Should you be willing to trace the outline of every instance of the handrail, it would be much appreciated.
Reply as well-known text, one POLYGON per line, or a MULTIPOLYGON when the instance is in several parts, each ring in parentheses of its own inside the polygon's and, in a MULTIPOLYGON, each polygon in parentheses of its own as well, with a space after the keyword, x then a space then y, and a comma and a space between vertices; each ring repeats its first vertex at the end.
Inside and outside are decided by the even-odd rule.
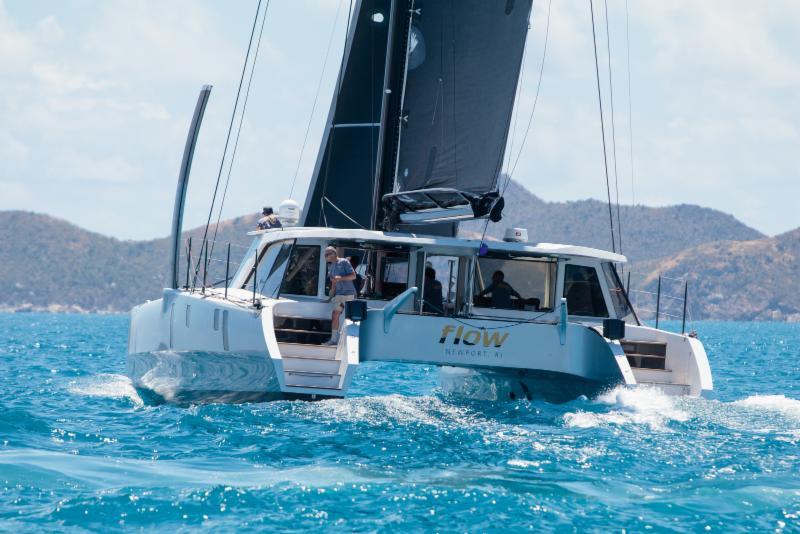
POLYGON ((384 319, 383 324, 384 333, 388 333, 390 328, 391 321, 401 306, 414 294, 418 291, 418 287, 414 286, 407 289, 402 293, 387 303, 383 310, 384 319))
MULTIPOLYGON (((655 315, 655 327, 658 328, 660 318, 663 316, 672 319, 681 320, 681 333, 685 333, 686 329, 686 325, 687 315, 691 315, 688 303, 688 279, 671 277, 659 273, 656 291, 651 291, 644 289, 634 289, 628 288, 627 293, 634 296, 645 295, 652 297, 655 301, 655 310, 639 306, 637 301, 636 309, 651 313, 655 315), (665 294, 662 290, 663 281, 675 282, 682 283, 682 296, 665 294), (663 309, 663 305, 668 303, 676 303, 675 306, 681 306, 679 314, 667 312, 663 309), (665 298, 667 302, 661 301, 665 298)), ((631 270, 628 273, 628 283, 630 286, 630 280, 631 270)), ((669 307, 674 310, 673 306, 669 307)))

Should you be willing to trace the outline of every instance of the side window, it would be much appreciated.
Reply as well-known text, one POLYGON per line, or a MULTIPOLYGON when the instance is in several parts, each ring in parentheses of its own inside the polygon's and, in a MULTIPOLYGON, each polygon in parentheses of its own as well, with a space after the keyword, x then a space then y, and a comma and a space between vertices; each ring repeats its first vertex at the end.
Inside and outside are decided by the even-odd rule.
POLYGON ((457 295, 459 286, 460 258, 453 256, 429 255, 425 263, 421 284, 422 292, 422 312, 432 314, 443 315, 441 314, 451 315, 457 311, 457 295))
POLYGON ((569 315, 596 317, 608 317, 608 311, 604 300, 601 286, 595 268, 591 267, 567 264, 565 273, 564 292, 567 302, 569 315))
POLYGON ((382 299, 389 300, 397 296, 407 289, 407 284, 409 272, 409 256, 407 252, 379 252, 378 257, 375 290, 376 296, 382 299))
POLYGON ((262 256, 260 260, 256 281, 259 287, 259 292, 263 295, 271 297, 277 296, 277 291, 280 286, 290 253, 294 242, 286 241, 281 243, 277 243, 271 246, 262 256))
POLYGON ((293 247, 280 290, 282 294, 313 296, 317 296, 320 271, 320 246, 297 245, 293 247))

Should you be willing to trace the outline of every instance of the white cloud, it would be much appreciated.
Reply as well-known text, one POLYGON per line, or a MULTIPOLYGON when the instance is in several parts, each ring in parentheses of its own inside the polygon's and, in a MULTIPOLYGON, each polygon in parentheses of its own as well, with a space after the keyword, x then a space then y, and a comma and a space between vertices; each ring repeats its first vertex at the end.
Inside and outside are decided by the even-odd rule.
MULTIPOLYGON (((793 103, 800 85, 800 39, 793 29, 800 21, 800 5, 796 2, 711 1, 703 2, 647 0, 628 3, 630 8, 636 202, 651 204, 699 203, 729 212, 764 232, 775 233, 800 225, 800 215, 793 206, 800 194, 796 157, 800 111, 793 103)), ((547 63, 537 117, 516 177, 545 199, 605 198, 605 192, 589 9, 586 3, 554 3, 547 63)), ((631 202, 625 50, 625 3, 621 0, 609 0, 620 199, 631 202)), ((610 133, 605 25, 601 3, 594 3, 607 133, 610 133)), ((535 22, 527 69, 528 86, 535 86, 545 20, 542 12, 535 22)))
MULTIPOLYGON (((202 83, 214 84, 195 159, 186 224, 204 224, 250 30, 254 4, 186 0, 86 1, 79 9, 57 2, 0 2, 0 155, 5 189, 13 182, 14 194, 2 194, 0 209, 24 208, 53 213, 95 230, 124 237, 149 237, 167 232, 175 180, 195 98, 202 83), (127 223, 145 205, 149 216, 136 226, 127 223), (75 206, 74 194, 98 207, 115 206, 115 210, 75 206)), ((796 156, 800 112, 794 104, 800 81, 800 38, 794 30, 800 20, 800 3, 788 0, 709 2, 639 0, 630 3, 636 201, 652 204, 697 202, 730 212, 771 234, 800 225, 800 215, 793 204, 800 194, 796 156)), ((294 196, 303 199, 335 78, 348 0, 272 0, 226 207, 226 216, 255 210, 262 202, 278 202, 289 193, 335 12, 342 5, 334 43, 294 196)), ((606 198, 588 3, 554 1, 545 77, 536 118, 515 176, 544 199, 606 198)), ((630 201, 626 96, 624 0, 609 0, 621 200, 630 201)), ((529 47, 517 138, 517 148, 532 104, 540 57, 547 3, 537 0, 529 47)), ((605 33, 600 2, 595 2, 602 75, 605 71, 605 33)))

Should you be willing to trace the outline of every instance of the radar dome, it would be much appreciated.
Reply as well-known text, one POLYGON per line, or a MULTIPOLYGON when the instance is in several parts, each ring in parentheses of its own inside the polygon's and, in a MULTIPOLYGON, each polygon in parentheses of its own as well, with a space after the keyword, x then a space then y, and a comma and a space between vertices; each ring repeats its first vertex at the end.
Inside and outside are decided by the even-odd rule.
POLYGON ((284 227, 290 227, 298 225, 300 221, 301 211, 302 211, 298 203, 288 198, 281 203, 278 209, 278 217, 284 227))

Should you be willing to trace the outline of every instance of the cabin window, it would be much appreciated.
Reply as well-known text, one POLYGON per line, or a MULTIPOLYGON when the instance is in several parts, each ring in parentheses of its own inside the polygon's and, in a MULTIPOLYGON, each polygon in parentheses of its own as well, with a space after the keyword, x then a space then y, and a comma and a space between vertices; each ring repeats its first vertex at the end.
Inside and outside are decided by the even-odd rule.
POLYGON ((512 258, 485 257, 478 259, 476 264, 474 284, 473 303, 475 307, 527 311, 549 311, 553 309, 557 264, 555 260, 535 258, 512 258))
MULTIPOLYGON (((369 300, 390 300, 399 295, 408 288, 409 272, 409 251, 404 247, 398 246, 390 247, 383 243, 375 243, 367 241, 340 241, 330 244, 336 248, 340 257, 345 257, 354 265, 354 269, 357 275, 356 283, 359 297, 369 300)), ((330 280, 325 280, 325 293, 329 292, 330 280)))
POLYGON ((278 241, 270 244, 262 250, 259 259, 257 275, 253 280, 255 245, 251 247, 248 256, 242 264, 238 273, 234 278, 233 284, 252 291, 254 281, 257 285, 256 292, 269 297, 276 297, 280 286, 289 256, 293 246, 293 241, 278 241))
POLYGON ((617 318, 635 324, 639 324, 638 320, 620 280, 616 269, 612 263, 608 262, 604 262, 602 266, 608 288, 610 293, 611 299, 617 318))
POLYGON ((320 271, 320 247, 316 245, 295 245, 292 250, 290 258, 285 273, 281 287, 281 294, 299 295, 308 296, 317 296, 318 290, 320 271))
POLYGON ((459 285, 459 275, 462 268, 462 259, 456 256, 436 255, 428 255, 425 259, 421 280, 418 285, 421 289, 420 302, 422 313, 438 315, 453 315, 458 311, 459 293, 464 294, 460 289, 464 284, 459 285))
POLYGON ((568 313, 575 316, 608 317, 608 312, 596 269, 592 267, 568 264, 565 271, 564 294, 567 301, 568 313))
POLYGON ((407 289, 408 285, 409 263, 409 256, 407 252, 395 252, 383 251, 377 254, 376 276, 374 294, 376 298, 387 300, 393 299, 407 289))

